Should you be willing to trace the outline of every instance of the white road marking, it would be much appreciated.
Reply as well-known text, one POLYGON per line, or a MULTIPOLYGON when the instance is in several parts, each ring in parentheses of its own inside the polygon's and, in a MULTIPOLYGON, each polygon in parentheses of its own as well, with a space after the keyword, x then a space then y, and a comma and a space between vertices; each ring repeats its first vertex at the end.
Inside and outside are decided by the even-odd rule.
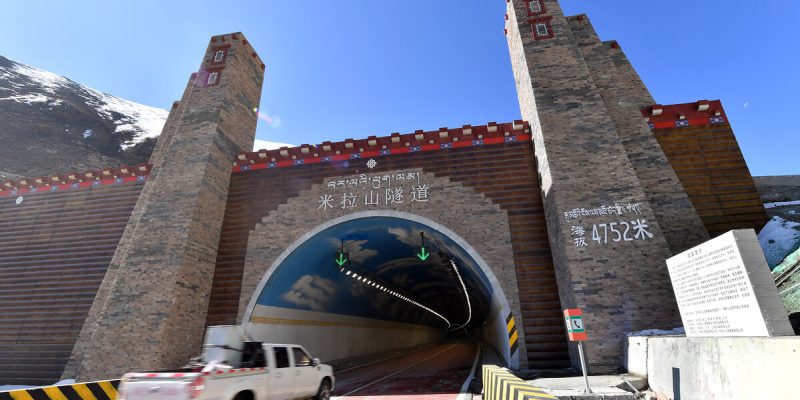
POLYGON ((428 357, 416 363, 406 367, 401 370, 385 376, 377 380, 371 382, 351 391, 340 396, 330 398, 333 400, 339 400, 345 397, 368 387, 394 376, 406 371, 447 351, 451 349, 457 345, 453 344, 447 348, 428 357))
POLYGON ((456 400, 467 400, 467 390, 475 374, 481 350, 481 346, 477 345, 476 353, 474 361, 471 369, 467 378, 462 386, 459 394, 456 400))

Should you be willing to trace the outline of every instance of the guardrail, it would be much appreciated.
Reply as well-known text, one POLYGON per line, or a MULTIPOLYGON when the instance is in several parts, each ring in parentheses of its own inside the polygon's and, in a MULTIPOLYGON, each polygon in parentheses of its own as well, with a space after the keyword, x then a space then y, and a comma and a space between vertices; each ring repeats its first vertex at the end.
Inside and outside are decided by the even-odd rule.
POLYGON ((484 365, 482 369, 483 389, 483 400, 545 400, 557 399, 556 397, 547 393, 542 389, 529 384, 514 375, 506 369, 493 365, 484 365))
POLYGON ((0 400, 115 400, 117 396, 117 390, 120 380, 107 380, 102 381, 62 385, 31 388, 0 392, 0 400))

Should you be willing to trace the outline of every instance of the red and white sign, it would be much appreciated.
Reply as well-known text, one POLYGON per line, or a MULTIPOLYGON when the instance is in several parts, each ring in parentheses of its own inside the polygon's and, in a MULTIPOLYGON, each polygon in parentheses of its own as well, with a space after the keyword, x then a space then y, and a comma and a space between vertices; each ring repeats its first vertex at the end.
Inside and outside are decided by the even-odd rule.
POLYGON ((569 341, 584 341, 589 339, 585 328, 581 309, 564 309, 564 315, 569 341))

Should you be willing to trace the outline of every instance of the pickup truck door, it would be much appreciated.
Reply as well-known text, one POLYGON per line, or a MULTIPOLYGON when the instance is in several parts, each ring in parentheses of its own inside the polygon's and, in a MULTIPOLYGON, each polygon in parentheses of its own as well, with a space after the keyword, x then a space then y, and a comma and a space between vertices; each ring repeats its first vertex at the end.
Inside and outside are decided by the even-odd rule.
POLYGON ((290 357, 290 349, 286 347, 278 346, 271 347, 274 363, 271 370, 271 378, 269 382, 268 392, 266 400, 287 400, 295 397, 294 381, 295 379, 290 357))
POLYGON ((294 383, 294 386, 298 393, 298 397, 305 397, 315 395, 317 391, 317 369, 312 364, 312 359, 305 350, 299 347, 292 347, 294 383))

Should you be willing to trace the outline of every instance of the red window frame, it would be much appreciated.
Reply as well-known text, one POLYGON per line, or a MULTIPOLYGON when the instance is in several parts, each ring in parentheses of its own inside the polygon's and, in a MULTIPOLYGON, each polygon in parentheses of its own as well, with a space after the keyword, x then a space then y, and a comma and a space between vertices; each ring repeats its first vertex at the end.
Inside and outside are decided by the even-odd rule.
POLYGON ((217 67, 210 67, 199 72, 196 78, 196 82, 199 86, 204 87, 211 87, 219 85, 220 83, 222 72, 225 69, 222 65, 217 67), (212 83, 208 82, 209 78, 212 73, 216 73, 216 80, 212 83))
POLYGON ((211 52, 211 58, 209 62, 210 65, 222 65, 226 62, 231 45, 229 43, 224 45, 216 46, 212 47, 211 52), (223 56, 220 61, 216 61, 216 55, 219 51, 223 51, 223 56))
POLYGON ((525 1, 526 11, 528 16, 535 16, 544 14, 547 12, 545 7, 544 0, 538 0, 540 7, 540 11, 538 12, 532 12, 531 9, 530 4, 535 0, 527 0, 525 1))
POLYGON ((540 40, 547 39, 554 37, 554 34, 551 22, 553 16, 546 16, 548 17, 535 18, 527 19, 531 27, 532 31, 533 38, 536 40, 540 40), (540 35, 537 30, 536 27, 537 24, 544 24, 547 29, 547 35, 540 35))

